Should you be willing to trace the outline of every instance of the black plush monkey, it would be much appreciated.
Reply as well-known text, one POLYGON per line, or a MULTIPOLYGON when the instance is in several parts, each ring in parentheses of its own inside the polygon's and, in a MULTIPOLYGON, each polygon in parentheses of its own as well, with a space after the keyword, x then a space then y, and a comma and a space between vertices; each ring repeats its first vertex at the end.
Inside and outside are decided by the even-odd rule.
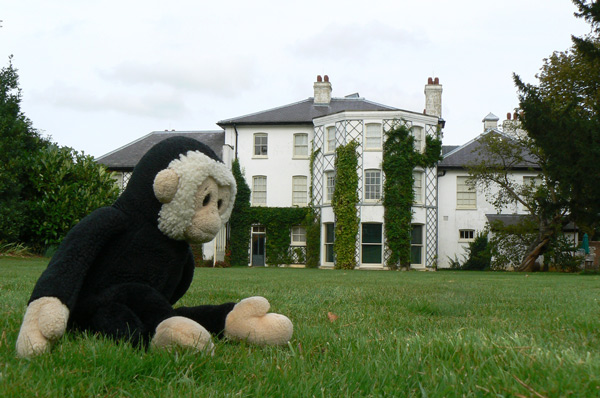
POLYGON ((210 242, 227 221, 231 213, 236 192, 235 180, 229 170, 209 147, 195 140, 183 137, 172 137, 157 144, 146 153, 134 170, 127 188, 112 206, 98 209, 83 219, 69 232, 35 285, 16 344, 18 356, 29 357, 47 351, 52 343, 61 337, 67 328, 99 332, 117 339, 126 339, 137 345, 161 347, 176 345, 205 350, 212 350, 211 334, 243 339, 259 344, 285 344, 291 338, 293 327, 291 321, 283 315, 268 313, 269 302, 261 297, 250 297, 238 303, 172 308, 191 285, 195 263, 188 243, 210 242))

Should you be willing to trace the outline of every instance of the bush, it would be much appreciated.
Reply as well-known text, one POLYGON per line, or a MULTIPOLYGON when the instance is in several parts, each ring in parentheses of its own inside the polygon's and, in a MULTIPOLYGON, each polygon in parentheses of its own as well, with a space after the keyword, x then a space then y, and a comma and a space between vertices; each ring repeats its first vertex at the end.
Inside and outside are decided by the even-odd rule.
POLYGON ((483 233, 478 233, 474 240, 467 245, 466 252, 466 256, 467 258, 464 264, 462 264, 461 269, 468 270, 485 270, 490 269, 491 261, 491 252, 488 241, 487 234, 483 233))

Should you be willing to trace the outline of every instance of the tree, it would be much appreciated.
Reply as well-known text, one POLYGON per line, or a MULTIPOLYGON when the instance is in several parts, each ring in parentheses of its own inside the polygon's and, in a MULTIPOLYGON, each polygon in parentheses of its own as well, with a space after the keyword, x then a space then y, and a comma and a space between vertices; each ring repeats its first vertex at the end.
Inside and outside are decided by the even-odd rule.
POLYGON ((600 2, 596 1, 573 0, 573 3, 579 8, 579 12, 575 13, 576 17, 584 18, 587 22, 591 24, 592 30, 590 37, 578 37, 572 36, 573 43, 580 53, 585 54, 589 57, 592 58, 600 59, 600 50, 594 43, 593 35, 600 36, 600 2))
POLYGON ((475 150, 477 160, 467 166, 470 176, 470 183, 480 188, 486 195, 487 200, 500 212, 518 205, 527 210, 530 216, 522 219, 518 225, 503 226, 500 222, 491 226, 495 236, 491 242, 496 246, 506 246, 495 249, 497 254, 504 258, 512 257, 505 252, 517 252, 521 255, 520 264, 514 268, 523 271, 532 270, 538 257, 545 252, 560 232, 563 226, 568 220, 568 197, 560 188, 559 182, 554 179, 547 168, 548 160, 545 154, 528 134, 501 134, 494 132, 488 132, 479 139, 479 147, 475 150), (537 178, 521 182, 514 178, 514 173, 518 168, 537 172, 537 178))
POLYGON ((56 245, 60 242, 68 230, 82 218, 96 208, 110 204, 117 198, 118 191, 112 179, 103 166, 95 162, 91 156, 87 156, 70 148, 59 147, 40 135, 20 109, 21 93, 17 71, 12 64, 12 57, 9 57, 9 65, 0 71, 0 241, 24 243, 41 250, 46 247, 56 245))
POLYGON ((26 185, 30 171, 30 167, 38 153, 49 144, 32 126, 31 122, 22 112, 20 108, 22 98, 18 74, 12 63, 12 56, 9 56, 9 65, 0 69, 0 240, 9 241, 17 241, 25 225, 23 198, 23 191, 27 189, 26 185))
POLYGON ((250 204, 251 191, 243 176, 239 160, 235 159, 232 164, 232 172, 236 181, 237 188, 237 192, 232 213, 229 220, 230 229, 229 250, 231 254, 231 265, 238 266, 247 266, 249 263, 250 232, 251 222, 249 215, 251 209, 250 204))

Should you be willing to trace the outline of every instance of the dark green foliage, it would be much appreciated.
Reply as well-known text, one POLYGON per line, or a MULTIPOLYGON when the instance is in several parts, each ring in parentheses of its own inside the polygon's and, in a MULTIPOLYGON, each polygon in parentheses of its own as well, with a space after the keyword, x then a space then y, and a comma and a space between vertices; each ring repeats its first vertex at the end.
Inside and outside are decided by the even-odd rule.
POLYGON ((355 248, 359 225, 359 219, 357 213, 357 205, 359 201, 358 192, 358 176, 357 172, 358 166, 357 142, 352 141, 345 145, 339 146, 336 150, 335 168, 336 172, 336 179, 332 202, 333 209, 335 216, 335 239, 334 243, 335 261, 335 268, 342 269, 354 269, 356 265, 355 248))
POLYGON ((61 148, 45 139, 32 127, 32 122, 20 111, 21 92, 19 88, 17 70, 13 67, 11 56, 9 66, 0 70, 0 240, 12 242, 22 242, 38 250, 59 244, 67 231, 86 215, 97 208, 112 203, 118 194, 113 180, 103 167, 97 163, 92 158, 69 148, 61 148))
POLYGON ((385 231, 387 245, 390 251, 390 256, 386 265, 391 269, 396 269, 400 266, 409 267, 411 262, 410 255, 412 222, 412 207, 414 200, 414 194, 413 187, 414 183, 413 170, 417 167, 425 168, 434 166, 441 158, 441 139, 437 137, 426 136, 426 146, 423 154, 414 150, 414 138, 411 134, 410 129, 404 125, 397 124, 396 127, 387 132, 383 147, 383 154, 382 169, 385 176, 385 181, 383 189, 383 196, 385 231))
POLYGON ((251 191, 243 176, 240 165, 239 160, 235 159, 232 164, 232 172, 236 181, 237 188, 237 192, 232 213, 229 221, 230 229, 229 249, 231 253, 231 264, 235 266, 247 266, 249 263, 249 251, 251 236, 250 232, 251 222, 248 216, 250 209, 250 201, 251 191))
POLYGON ((9 65, 0 70, 0 241, 18 241, 22 231, 26 226, 23 198, 32 165, 39 151, 49 145, 32 126, 31 121, 20 111, 21 93, 17 70, 12 66, 12 55, 9 59, 9 65))
POLYGON ((489 247, 487 234, 483 233, 478 233, 474 240, 469 243, 466 249, 467 258, 464 264, 462 264, 461 269, 468 270, 486 270, 490 268, 491 260, 491 252, 489 247))
POLYGON ((568 207, 571 218, 583 229, 591 234, 600 221, 600 175, 597 171, 600 157, 600 27, 598 2, 573 1, 581 9, 579 14, 592 24, 592 33, 582 41, 576 41, 573 47, 563 52, 555 52, 545 61, 538 76, 539 85, 525 84, 515 74, 515 81, 519 91, 520 106, 522 113, 520 120, 528 135, 544 153, 547 159, 546 166, 550 177, 555 181, 557 193, 568 199, 568 207), (596 56, 590 55, 595 50, 596 56), (586 43, 583 48, 579 45, 586 43))
POLYGON ((29 177, 29 187, 35 195, 35 199, 29 202, 27 217, 29 221, 26 229, 22 237, 26 242, 31 242, 43 247, 58 245, 67 232, 84 217, 97 208, 110 205, 118 196, 118 189, 109 173, 89 155, 85 155, 70 148, 51 145, 39 152, 39 156, 31 166, 31 173, 29 177))

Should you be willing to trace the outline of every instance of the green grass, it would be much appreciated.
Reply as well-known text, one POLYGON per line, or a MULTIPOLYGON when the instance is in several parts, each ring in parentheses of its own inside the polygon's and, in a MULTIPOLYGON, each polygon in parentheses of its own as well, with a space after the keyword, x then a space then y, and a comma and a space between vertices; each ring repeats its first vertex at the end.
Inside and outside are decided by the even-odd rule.
POLYGON ((67 334, 50 354, 29 360, 15 358, 14 346, 26 302, 37 278, 46 264, 46 260, 0 258, 0 395, 14 397, 44 396, 51 397, 313 397, 425 396, 429 397, 480 396, 570 396, 579 397, 600 395, 600 275, 445 272, 429 273, 419 272, 333 271, 302 269, 197 269, 195 282, 180 304, 218 303, 262 294, 270 300, 273 311, 287 314, 295 324, 294 336, 288 347, 260 347, 218 340, 214 357, 185 352, 169 353, 157 351, 144 352, 94 336, 67 334), (328 312, 336 314, 339 318, 331 323, 328 312))

